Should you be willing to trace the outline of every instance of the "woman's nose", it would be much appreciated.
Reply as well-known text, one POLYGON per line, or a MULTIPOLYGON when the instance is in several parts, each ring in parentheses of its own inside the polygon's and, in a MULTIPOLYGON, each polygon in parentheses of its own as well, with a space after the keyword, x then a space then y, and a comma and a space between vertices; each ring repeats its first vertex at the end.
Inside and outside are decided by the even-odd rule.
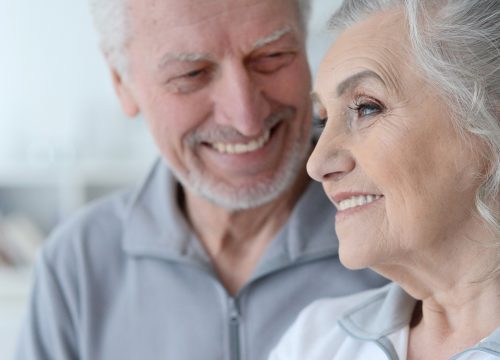
POLYGON ((342 145, 342 142, 339 136, 333 136, 327 132, 323 132, 307 163, 307 171, 310 176, 318 182, 333 181, 337 181, 339 180, 351 172, 355 167, 356 163, 350 151, 342 145))

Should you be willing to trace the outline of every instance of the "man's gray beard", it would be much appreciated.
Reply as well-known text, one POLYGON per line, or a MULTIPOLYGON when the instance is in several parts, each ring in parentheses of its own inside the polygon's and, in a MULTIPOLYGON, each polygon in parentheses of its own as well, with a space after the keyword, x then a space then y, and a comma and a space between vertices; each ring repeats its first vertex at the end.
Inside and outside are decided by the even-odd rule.
POLYGON ((188 176, 179 173, 174 169, 172 170, 185 189, 196 195, 204 198, 218 206, 234 211, 254 208, 272 201, 278 197, 294 183, 305 164, 305 160, 310 145, 309 138, 304 139, 303 138, 293 141, 291 148, 285 150, 285 157, 280 166, 271 179, 259 182, 251 186, 242 187, 238 187, 225 183, 213 178, 210 174, 205 174, 196 168, 191 170, 188 176))

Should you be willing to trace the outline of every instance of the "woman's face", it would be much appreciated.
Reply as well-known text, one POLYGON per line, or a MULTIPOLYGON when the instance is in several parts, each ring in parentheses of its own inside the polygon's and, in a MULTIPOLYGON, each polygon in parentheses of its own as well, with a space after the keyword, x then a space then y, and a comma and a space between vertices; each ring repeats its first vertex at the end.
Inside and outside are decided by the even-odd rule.
POLYGON ((475 192, 479 184, 477 176, 483 166, 474 149, 474 140, 460 137, 452 124, 449 109, 438 94, 419 74, 413 62, 402 14, 396 11, 373 16, 342 33, 323 60, 318 73, 313 94, 321 118, 326 120, 323 132, 307 166, 309 174, 315 179, 322 182, 325 191, 338 210, 335 221, 340 243, 340 256, 345 265, 352 268, 375 267, 379 265, 407 264, 420 258, 457 251, 453 240, 472 220, 475 192))

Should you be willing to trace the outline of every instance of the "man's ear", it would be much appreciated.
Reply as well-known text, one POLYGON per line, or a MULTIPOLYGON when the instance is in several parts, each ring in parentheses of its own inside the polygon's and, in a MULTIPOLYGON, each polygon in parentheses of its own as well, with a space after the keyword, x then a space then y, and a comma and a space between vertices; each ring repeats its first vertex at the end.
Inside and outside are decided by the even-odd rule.
POLYGON ((125 82, 123 77, 114 67, 110 66, 110 70, 112 78, 113 85, 116 93, 120 102, 122 108, 126 115, 131 117, 135 117, 140 111, 135 99, 127 83, 125 82))

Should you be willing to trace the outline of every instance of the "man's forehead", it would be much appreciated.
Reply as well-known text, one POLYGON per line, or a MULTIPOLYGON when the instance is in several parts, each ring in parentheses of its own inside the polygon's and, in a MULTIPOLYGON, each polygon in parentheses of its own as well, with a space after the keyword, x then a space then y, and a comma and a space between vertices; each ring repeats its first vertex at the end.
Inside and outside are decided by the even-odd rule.
MULTIPOLYGON (((128 0, 128 4, 127 8, 130 15, 137 21, 147 21, 157 24, 168 24, 172 26, 186 26, 208 22, 211 20, 220 20, 226 16, 242 22, 250 18, 256 9, 263 9, 266 14, 270 17, 276 17, 289 11, 298 9, 298 4, 296 0, 185 0, 128 0)), ((264 18, 263 14, 259 17, 264 18)))

